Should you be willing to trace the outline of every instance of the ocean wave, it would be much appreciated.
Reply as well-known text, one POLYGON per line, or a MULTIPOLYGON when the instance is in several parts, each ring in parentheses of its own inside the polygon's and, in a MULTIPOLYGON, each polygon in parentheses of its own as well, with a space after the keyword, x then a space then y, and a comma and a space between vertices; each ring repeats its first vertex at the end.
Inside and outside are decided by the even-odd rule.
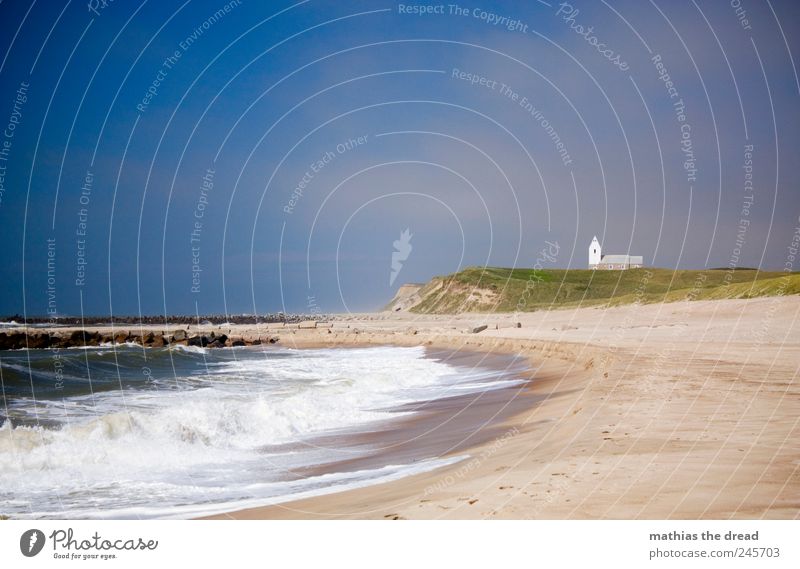
POLYGON ((178 344, 169 347, 170 350, 178 352, 183 352, 195 354, 206 354, 210 352, 209 348, 205 348, 200 346, 184 345, 178 344))
MULTIPOLYGON (((14 516, 21 519, 50 518, 80 519, 84 518, 101 519, 182 519, 208 516, 248 508, 268 506, 390 482, 456 464, 470 458, 468 454, 450 457, 426 459, 407 464, 387 465, 378 468, 336 473, 329 473, 292 481, 254 483, 243 487, 205 488, 206 503, 191 504, 163 505, 154 500, 151 505, 131 506, 122 506, 112 509, 86 508, 84 503, 68 512, 58 509, 14 516)), ((155 496, 168 495, 184 488, 179 485, 160 482, 132 484, 129 490, 138 494, 155 496)))
MULTIPOLYGON (((357 430, 374 430, 377 422, 403 415, 396 409, 407 402, 435 399, 454 393, 494 388, 490 378, 498 373, 484 369, 460 370, 444 362, 426 358, 424 348, 323 349, 289 353, 272 349, 210 355, 198 350, 161 348, 147 357, 146 365, 172 372, 132 389, 114 389, 46 400, 20 397, 9 408, 17 414, 0 427, 0 503, 12 504, 6 514, 60 510, 66 516, 82 513, 87 490, 98 509, 119 513, 171 508, 179 504, 239 500, 225 490, 249 488, 260 501, 301 490, 286 483, 287 470, 336 461, 343 449, 319 447, 314 441, 321 434, 357 430), (158 495, 132 491, 135 487, 158 488, 158 495), (187 361, 175 362, 178 355, 187 361)), ((131 366, 130 372, 141 378, 142 352, 140 348, 118 358, 131 366)))

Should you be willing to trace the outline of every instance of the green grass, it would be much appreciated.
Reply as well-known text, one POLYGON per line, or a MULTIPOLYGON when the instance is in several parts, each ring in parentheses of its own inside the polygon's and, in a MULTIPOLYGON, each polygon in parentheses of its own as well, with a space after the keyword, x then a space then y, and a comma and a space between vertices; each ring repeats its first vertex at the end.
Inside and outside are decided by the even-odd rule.
POLYGON ((505 269, 501 268, 468 268, 460 272, 433 279, 419 292, 423 300, 411 310, 420 313, 491 312, 533 311, 542 309, 578 306, 615 305, 635 303, 672 302, 683 300, 702 300, 800 294, 800 273, 767 272, 750 269, 739 269, 732 271, 721 269, 702 270, 636 269, 623 271, 505 269))

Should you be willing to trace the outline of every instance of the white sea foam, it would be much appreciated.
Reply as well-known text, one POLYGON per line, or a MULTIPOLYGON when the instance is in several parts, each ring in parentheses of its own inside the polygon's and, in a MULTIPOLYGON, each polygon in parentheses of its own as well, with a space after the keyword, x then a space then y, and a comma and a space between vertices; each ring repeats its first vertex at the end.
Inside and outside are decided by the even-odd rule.
MULTIPOLYGON (((489 381, 496 372, 457 369, 446 363, 426 358, 423 348, 371 348, 354 350, 248 351, 242 358, 209 361, 203 372, 156 384, 157 389, 110 391, 46 401, 16 400, 16 416, 61 423, 59 428, 1 425, 0 434, 0 514, 19 515, 33 511, 38 515, 72 517, 160 517, 167 514, 188 516, 284 498, 310 492, 322 492, 418 472, 419 464, 393 466, 367 473, 346 473, 293 481, 292 469, 350 458, 366 451, 341 448, 321 448, 309 442, 317 435, 345 429, 370 430, 375 422, 399 416, 394 409, 401 404, 511 385, 517 380, 489 381), (201 504, 178 509, 181 504, 201 504)), ((190 355, 197 351, 183 348, 190 355)))
MULTIPOLYGON (((244 488, 215 488, 208 491, 204 497, 208 502, 183 505, 160 505, 156 502, 149 506, 124 507, 116 510, 99 510, 95 508, 76 508, 67 514, 61 510, 38 512, 34 515, 22 514, 19 518, 52 518, 141 519, 181 519, 206 516, 248 508, 273 505, 392 481, 451 465, 467 459, 469 454, 439 459, 429 459, 402 465, 388 465, 374 469, 332 473, 286 482, 271 482, 251 484, 244 488), (251 496, 258 493, 258 497, 251 496)), ((125 490, 155 497, 161 494, 171 495, 175 489, 171 484, 132 484, 125 490)))
POLYGON ((208 352, 208 348, 205 348, 200 346, 196 346, 176 344, 176 345, 169 346, 171 350, 180 351, 191 353, 200 354, 204 354, 208 352))

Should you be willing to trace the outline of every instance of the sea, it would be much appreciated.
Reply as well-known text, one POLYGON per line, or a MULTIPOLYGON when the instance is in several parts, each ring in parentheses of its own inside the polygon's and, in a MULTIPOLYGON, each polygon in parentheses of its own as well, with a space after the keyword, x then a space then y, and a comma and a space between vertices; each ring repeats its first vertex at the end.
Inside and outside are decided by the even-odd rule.
POLYGON ((82 348, 0 351, 0 514, 11 518, 116 519, 189 518, 277 503, 391 481, 465 460, 466 454, 439 456, 423 449, 412 457, 367 461, 368 468, 352 468, 359 456, 382 453, 378 445, 348 445, 349 438, 383 430, 412 418, 431 402, 523 385, 522 366, 459 365, 447 357, 433 357, 422 347, 381 347, 296 350, 271 346, 212 349, 182 346, 150 348, 129 344, 82 348))

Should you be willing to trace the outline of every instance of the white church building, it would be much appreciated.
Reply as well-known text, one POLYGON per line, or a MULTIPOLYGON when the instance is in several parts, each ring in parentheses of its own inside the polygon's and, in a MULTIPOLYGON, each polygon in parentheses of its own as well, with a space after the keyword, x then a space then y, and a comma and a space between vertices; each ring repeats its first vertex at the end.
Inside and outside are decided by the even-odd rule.
POLYGON ((624 255, 620 254, 603 255, 601 251, 601 246, 595 235, 589 247, 589 269, 612 270, 623 270, 643 267, 643 256, 624 255))

